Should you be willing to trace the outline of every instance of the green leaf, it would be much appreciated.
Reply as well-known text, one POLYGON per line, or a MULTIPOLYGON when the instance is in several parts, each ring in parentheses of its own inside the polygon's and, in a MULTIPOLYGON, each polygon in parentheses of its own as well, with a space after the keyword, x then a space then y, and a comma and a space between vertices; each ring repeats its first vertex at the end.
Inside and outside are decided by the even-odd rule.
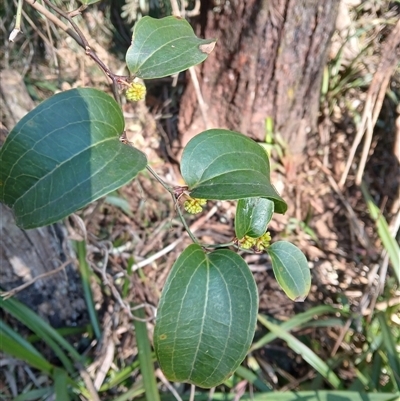
POLYGON ((158 309, 154 337, 154 346, 161 368, 168 379, 172 381, 187 382, 206 388, 211 388, 223 382, 234 372, 245 357, 254 335, 258 305, 258 295, 254 279, 247 265, 240 256, 229 250, 219 250, 206 254, 199 245, 193 244, 188 247, 179 257, 173 266, 162 293, 158 309))
POLYGON ((126 57, 126 62, 129 70, 133 75, 143 79, 149 79, 165 77, 185 70, 204 61, 213 49, 216 41, 212 39, 206 40, 197 37, 189 23, 185 20, 178 17, 172 16, 160 19, 155 19, 147 16, 140 19, 135 25, 132 39, 132 43, 127 52, 126 57))
POLYGON ((80 208, 129 182, 146 166, 146 158, 142 152, 120 142, 119 138, 124 128, 124 121, 121 109, 110 96, 100 91, 88 88, 79 88, 58 94, 43 102, 20 121, 11 132, 0 151, 0 200, 13 208, 16 218, 17 224, 23 228, 32 228, 50 224, 63 218, 80 208))
POLYGON ((238 239, 248 236, 254 238, 259 238, 265 233, 274 212, 274 203, 268 199, 264 198, 249 198, 245 199, 240 199, 237 204, 235 222, 235 232, 238 239))
POLYGON ((289 242, 285 241, 279 241, 272 244, 267 250, 272 262, 273 270, 278 283, 289 298, 295 301, 303 301, 308 294, 311 286, 311 276, 310 271, 306 257, 296 246, 289 242))
POLYGON ((272 186, 270 180, 270 168, 268 156, 262 147, 249 138, 239 133, 222 129, 210 129, 199 134, 189 141, 183 152, 181 166, 181 173, 191 192, 191 196, 195 198, 222 200, 232 200, 259 197, 267 198, 273 201, 275 212, 280 213, 286 213, 287 205, 272 186))

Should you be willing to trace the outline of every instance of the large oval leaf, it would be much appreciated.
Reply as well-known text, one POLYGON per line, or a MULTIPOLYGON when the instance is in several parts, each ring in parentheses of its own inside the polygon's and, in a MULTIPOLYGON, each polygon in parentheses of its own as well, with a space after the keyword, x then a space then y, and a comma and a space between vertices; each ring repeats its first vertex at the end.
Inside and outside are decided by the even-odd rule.
POLYGON ((164 77, 180 72, 204 61, 215 46, 215 40, 206 40, 198 38, 190 25, 186 20, 172 16, 160 19, 155 19, 147 16, 140 19, 135 25, 132 39, 132 43, 127 52, 126 57, 127 67, 133 75, 143 79, 150 79, 164 77))
POLYGON ((0 200, 13 208, 18 226, 25 228, 32 228, 49 224, 57 221, 89 203, 129 182, 145 167, 147 162, 144 154, 138 150, 123 144, 118 140, 124 129, 124 120, 120 107, 110 96, 98 90, 83 88, 68 91, 55 95, 42 103, 22 119, 10 133, 0 151, 0 200))
POLYGON ((239 133, 222 129, 210 129, 199 134, 189 141, 184 150, 181 163, 181 173, 191 192, 191 196, 195 198, 222 200, 233 200, 254 197, 264 197, 273 201, 276 213, 286 213, 287 205, 278 194, 270 182, 270 169, 268 156, 263 148, 254 141, 239 133))
POLYGON ((254 238, 259 238, 265 233, 274 212, 274 204, 271 200, 264 198, 248 198, 239 200, 236 208, 235 225, 235 233, 237 238, 240 239, 246 236, 254 238))
POLYGON ((213 387, 223 382, 235 371, 246 355, 254 335, 258 305, 258 294, 254 279, 247 265, 240 256, 229 250, 218 250, 207 255, 199 245, 190 245, 179 257, 173 266, 162 293, 158 309, 154 337, 154 346, 161 368, 168 379, 173 381, 188 382, 204 388, 213 387))
POLYGON ((301 250, 291 243, 286 241, 279 241, 272 244, 267 250, 272 262, 274 274, 278 283, 290 299, 301 302, 304 301, 310 290, 311 284, 311 275, 307 260, 301 250))

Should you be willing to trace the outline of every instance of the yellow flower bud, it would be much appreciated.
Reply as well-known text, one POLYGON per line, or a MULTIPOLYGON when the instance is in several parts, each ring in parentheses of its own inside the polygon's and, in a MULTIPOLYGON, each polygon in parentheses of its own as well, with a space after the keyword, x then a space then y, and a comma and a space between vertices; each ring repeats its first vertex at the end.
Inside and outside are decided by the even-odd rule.
POLYGON ((139 82, 133 82, 126 91, 125 96, 128 101, 138 101, 144 99, 146 95, 146 88, 144 84, 139 82))
POLYGON ((256 240, 255 246, 256 250, 260 251, 264 250, 269 247, 271 239, 271 236, 269 232, 267 231, 265 234, 257 239, 256 240))
POLYGON ((248 236, 245 236, 238 242, 240 247, 244 249, 249 249, 253 247, 256 241, 257 240, 253 238, 248 236))
POLYGON ((190 198, 184 202, 184 207, 187 212, 191 214, 197 214, 203 211, 203 207, 207 202, 207 200, 205 199, 200 199, 190 198))

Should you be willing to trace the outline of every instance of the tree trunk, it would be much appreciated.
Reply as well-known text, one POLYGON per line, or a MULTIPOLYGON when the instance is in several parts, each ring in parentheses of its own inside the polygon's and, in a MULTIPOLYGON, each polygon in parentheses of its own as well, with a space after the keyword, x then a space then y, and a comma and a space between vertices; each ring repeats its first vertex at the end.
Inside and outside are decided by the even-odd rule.
MULTIPOLYGON (((24 230, 17 227, 11 210, 6 206, 0 203, 0 291, 14 291, 17 287, 33 283, 15 294, 16 297, 36 312, 54 327, 74 326, 83 324, 88 321, 86 304, 84 298, 79 274, 74 263, 68 264, 63 270, 53 274, 54 270, 73 255, 69 245, 66 230, 62 224, 58 223, 45 227, 29 230, 24 230)), ((13 70, 1 70, 0 75, 0 94, 2 118, 11 129, 34 105, 30 97, 20 74, 13 70)), ((6 138, 6 130, 0 125, 0 147, 6 138)))
MULTIPOLYGON (((201 91, 207 107, 208 124, 212 127, 224 127, 239 131, 259 141, 265 140, 265 121, 267 117, 272 118, 275 129, 288 143, 292 153, 299 154, 304 151, 307 133, 316 129, 318 115, 321 80, 331 36, 334 30, 338 8, 339 0, 242 0, 220 1, 221 5, 218 9, 215 1, 207 0, 202 2, 201 13, 197 27, 197 33, 203 37, 218 39, 216 47, 208 59, 198 69, 201 91)), ((181 132, 186 132, 187 139, 205 128, 197 108, 197 99, 191 82, 182 98, 179 127, 181 132)))

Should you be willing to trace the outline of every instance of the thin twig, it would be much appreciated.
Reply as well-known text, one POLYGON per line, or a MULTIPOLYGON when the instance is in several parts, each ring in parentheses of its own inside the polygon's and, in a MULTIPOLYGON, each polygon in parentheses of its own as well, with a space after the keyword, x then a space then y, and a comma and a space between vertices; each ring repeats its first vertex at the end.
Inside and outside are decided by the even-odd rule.
POLYGON ((101 401, 100 399, 97 391, 89 374, 83 365, 79 363, 76 364, 79 370, 80 375, 82 378, 85 384, 85 386, 88 391, 90 395, 90 400, 93 401, 101 401))
POLYGON ((51 54, 52 54, 54 62, 55 67, 57 71, 57 73, 59 73, 59 69, 58 60, 54 45, 53 40, 51 33, 49 21, 48 19, 45 19, 46 31, 47 31, 48 39, 50 43, 51 54))
POLYGON ((73 29, 69 27, 55 15, 46 8, 34 0, 24 0, 30 5, 39 12, 74 39, 77 43, 80 46, 84 49, 86 54, 98 65, 111 80, 113 92, 115 99, 118 99, 118 84, 128 82, 132 79, 128 76, 122 76, 113 73, 97 55, 90 46, 85 36, 71 17, 77 14, 67 14, 61 10, 48 0, 43 0, 46 4, 62 17, 64 18, 72 25, 73 29))
POLYGON ((369 150, 372 137, 372 127, 375 125, 381 109, 384 95, 393 71, 397 65, 398 55, 398 47, 400 40, 400 20, 399 20, 386 41, 382 46, 382 59, 371 83, 366 100, 362 117, 358 130, 351 148, 350 153, 344 171, 338 184, 339 188, 342 189, 345 183, 356 153, 357 148, 361 141, 366 129, 368 130, 368 137, 365 142, 356 178, 357 185, 361 185, 361 180, 369 150))
MULTIPOLYGON (((207 105, 204 101, 201 90, 195 67, 193 66, 188 69, 193 85, 202 117, 204 123, 205 129, 209 129, 210 127, 208 120, 207 113, 207 105)), ((185 11, 184 6, 180 12, 179 7, 177 0, 170 0, 172 10, 172 14, 178 17, 185 17, 184 13, 185 11)), ((196 1, 196 6, 199 6, 196 1)))
POLYGON ((189 72, 193 85, 197 98, 200 110, 203 120, 205 128, 205 129, 209 129, 210 127, 208 120, 207 113, 207 105, 204 100, 201 90, 195 67, 194 66, 189 68, 189 72))
POLYGON ((55 15, 52 13, 46 8, 45 7, 34 0, 23 0, 30 5, 39 12, 45 17, 51 21, 62 30, 65 32, 75 40, 78 44, 79 45, 84 48, 84 43, 82 42, 80 37, 70 28, 55 15))
MULTIPOLYGON (((131 267, 132 271, 135 271, 148 265, 168 253, 172 251, 179 243, 183 241, 184 237, 180 237, 164 248, 155 254, 144 260, 136 264, 131 267)), ((197 230, 203 225, 205 221, 209 220, 216 212, 218 210, 215 205, 206 215, 199 219, 194 222, 187 231, 193 233, 197 230)))
POLYGON ((17 11, 16 15, 16 19, 14 28, 10 34, 9 36, 9 40, 10 42, 14 42, 15 39, 19 33, 22 33, 21 26, 21 20, 22 10, 23 0, 18 0, 17 11))
POLYGON ((160 184, 169 192, 172 197, 174 203, 178 214, 181 221, 185 229, 190 237, 194 243, 198 243, 198 241, 192 232, 187 224, 185 219, 180 208, 179 203, 175 195, 175 193, 174 189, 166 184, 158 175, 148 164, 146 167, 147 169, 160 184))
POLYGON ((192 10, 188 10, 186 11, 186 15, 189 17, 193 17, 198 15, 200 14, 201 0, 195 0, 195 5, 193 9, 192 10))
POLYGON ((178 393, 168 380, 166 378, 161 369, 157 369, 155 373, 156 375, 168 389, 176 399, 178 401, 183 401, 181 397, 180 397, 178 393))
POLYGON ((347 214, 349 218, 350 227, 352 227, 357 238, 361 245, 366 249, 371 249, 370 241, 363 227, 360 223, 353 209, 349 203, 346 199, 338 185, 332 176, 332 173, 317 159, 315 159, 315 162, 318 166, 325 174, 328 180, 331 187, 335 192, 347 210, 347 214))
POLYGON ((3 299, 7 299, 13 296, 24 289, 35 283, 36 281, 57 273, 64 269, 64 268, 74 261, 71 259, 69 259, 57 268, 48 272, 39 275, 34 277, 34 278, 27 282, 9 291, 5 292, 1 292, 0 295, 3 299))
POLYGON ((195 395, 195 385, 192 384, 191 387, 190 392, 190 396, 189 401, 194 401, 195 395))

